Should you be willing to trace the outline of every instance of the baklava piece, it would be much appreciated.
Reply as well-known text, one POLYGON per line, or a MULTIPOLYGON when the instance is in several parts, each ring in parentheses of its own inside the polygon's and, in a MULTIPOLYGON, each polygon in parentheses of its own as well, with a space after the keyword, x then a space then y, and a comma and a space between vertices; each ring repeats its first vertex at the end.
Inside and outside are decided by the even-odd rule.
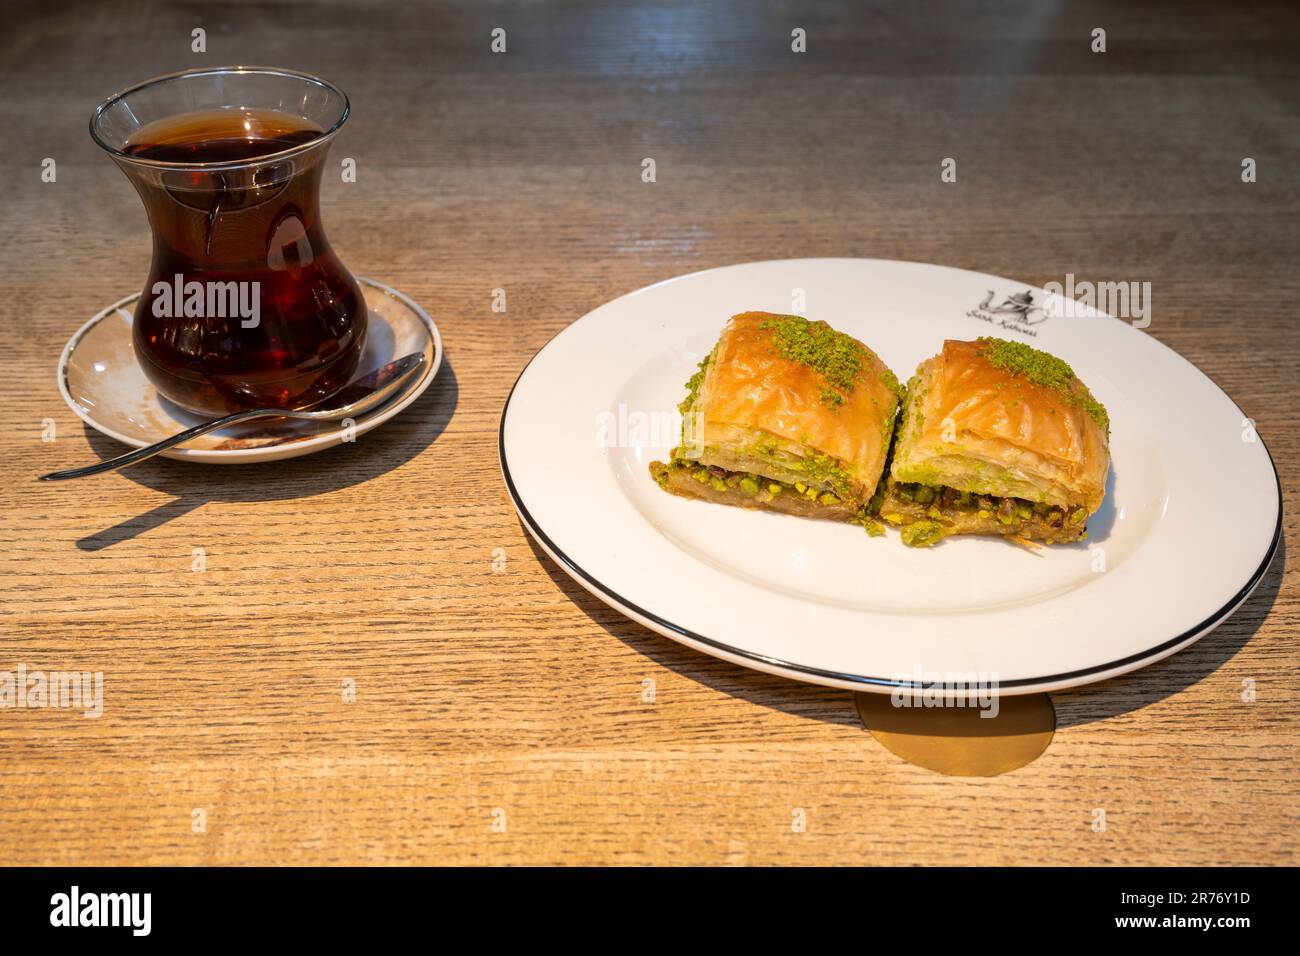
POLYGON ((941 353, 921 363, 908 386, 879 512, 882 519, 900 527, 903 543, 923 547, 956 534, 997 534, 1027 542, 1070 543, 1086 538, 1086 521, 1102 504, 1109 463, 1109 422, 1106 411, 1063 360, 1018 342, 985 337, 974 341, 945 341, 941 353))
POLYGON ((687 399, 679 406, 683 416, 683 436, 670 461, 650 464, 652 477, 670 493, 736 506, 776 511, 800 516, 861 523, 872 533, 880 530, 870 507, 883 474, 901 395, 897 378, 867 346, 830 326, 794 315, 748 312, 733 316, 689 383, 687 399))

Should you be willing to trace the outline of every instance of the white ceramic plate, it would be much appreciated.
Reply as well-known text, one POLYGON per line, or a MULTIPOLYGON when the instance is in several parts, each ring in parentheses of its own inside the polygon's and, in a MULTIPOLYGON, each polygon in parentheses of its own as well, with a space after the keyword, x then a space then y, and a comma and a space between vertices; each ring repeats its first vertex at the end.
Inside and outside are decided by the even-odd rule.
MULTIPOLYGON (((60 392, 71 409, 93 429, 136 449, 154 443, 205 420, 162 399, 139 367, 132 346, 132 322, 136 293, 115 303, 90 318, 67 343, 57 366, 60 392)), ((356 277, 368 306, 369 320, 365 350, 355 377, 359 378, 404 355, 418 351, 425 353, 425 372, 388 403, 357 419, 353 435, 364 434, 400 412, 423 393, 435 377, 442 360, 441 338, 435 323, 420 306, 401 292, 369 279, 356 277)), ((161 454, 167 457, 204 463, 233 464, 273 461, 301 456, 340 444, 346 434, 338 422, 274 419, 221 429, 161 454)))
POLYGON ((1271 457, 1241 410, 1198 369, 1142 331, 1091 310, 1065 316, 1064 299, 1005 279, 934 265, 879 260, 815 259, 745 264, 688 275, 640 290, 598 308, 559 333, 525 368, 506 403, 500 428, 500 458, 507 488, 526 527, 547 553, 590 593, 655 631, 717 657, 790 678, 860 690, 956 684, 982 675, 1004 695, 1065 688, 1129 672, 1186 647, 1229 615, 1260 582, 1280 534, 1280 490, 1271 457), (789 313, 801 289, 806 313, 868 343, 903 380, 947 338, 968 339, 991 334, 1025 341, 1066 359, 1111 413, 1112 470, 1105 504, 1090 522, 1088 542, 1029 551, 995 538, 952 538, 931 549, 908 549, 893 531, 873 539, 857 527, 726 507, 667 495, 651 480, 646 467, 675 444, 674 413, 688 379, 730 315, 749 309, 789 313))

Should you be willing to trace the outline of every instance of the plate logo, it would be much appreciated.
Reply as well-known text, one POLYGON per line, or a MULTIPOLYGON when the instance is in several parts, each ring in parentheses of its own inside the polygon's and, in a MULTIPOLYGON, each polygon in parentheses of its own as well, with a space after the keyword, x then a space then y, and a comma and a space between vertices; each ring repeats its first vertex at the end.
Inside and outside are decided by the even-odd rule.
POLYGON ((1036 337, 1038 333, 1031 328, 1049 318, 1044 306, 1035 300, 1035 290, 1029 290, 1004 296, 998 304, 994 304, 998 296, 993 290, 989 290, 982 302, 974 308, 967 311, 966 315, 1030 337, 1036 337))

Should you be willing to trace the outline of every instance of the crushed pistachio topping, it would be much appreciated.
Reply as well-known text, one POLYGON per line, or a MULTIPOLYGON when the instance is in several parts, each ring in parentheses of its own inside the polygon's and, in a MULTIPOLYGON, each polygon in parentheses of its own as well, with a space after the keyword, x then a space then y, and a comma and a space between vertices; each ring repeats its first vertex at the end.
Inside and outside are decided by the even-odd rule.
POLYGON ((688 414, 697 400, 700 388, 707 372, 708 367, 714 355, 712 350, 699 364, 697 370, 688 381, 687 386, 688 393, 686 397, 677 407, 682 416, 688 414))
POLYGON ((842 405, 845 399, 845 395, 831 387, 826 386, 819 390, 819 398, 825 404, 832 406, 842 405))
POLYGON ((1072 404, 1079 405, 1109 435, 1109 418, 1105 408, 1078 379, 1070 365, 1057 357, 1022 343, 991 337, 981 337, 977 340, 985 345, 980 354, 991 364, 1014 375, 1021 375, 1036 384, 1056 391, 1072 404))
POLYGON ((681 429, 681 439, 683 448, 674 449, 673 453, 675 457, 686 448, 696 443, 692 434, 693 423, 691 417, 710 364, 716 352, 716 346, 699 363, 696 371, 687 382, 687 396, 678 405, 678 411, 682 418, 681 429))
MULTIPOLYGON (((771 331, 774 348, 786 360, 805 364, 826 379, 819 397, 824 403, 833 407, 842 404, 853 390, 864 368, 877 357, 864 345, 845 333, 837 331, 824 322, 815 322, 798 315, 779 315, 763 320, 760 329, 771 331)), ((882 376, 890 388, 897 394, 897 380, 886 368, 882 376)))
POLYGON ((885 419, 882 424, 881 434, 884 452, 887 453, 895 431, 895 425, 901 406, 901 402, 885 419))

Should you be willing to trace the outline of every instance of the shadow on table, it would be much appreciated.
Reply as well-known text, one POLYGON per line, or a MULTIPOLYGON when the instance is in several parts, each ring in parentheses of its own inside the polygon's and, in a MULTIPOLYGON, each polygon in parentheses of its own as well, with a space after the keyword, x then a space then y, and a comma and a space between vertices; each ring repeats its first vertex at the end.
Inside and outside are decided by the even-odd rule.
MULTIPOLYGON (((862 727, 851 692, 798 682, 744 668, 680 645, 621 615, 578 585, 537 544, 521 523, 527 543, 551 579, 586 616, 614 637, 655 662, 701 684, 758 705, 825 722, 862 727)), ((1285 541, 1281 540, 1268 571, 1254 593, 1226 622, 1188 648, 1136 672, 1082 688, 1050 694, 1057 713, 1057 729, 1103 720, 1137 710, 1173 695, 1211 675, 1242 648, 1258 630, 1277 597, 1285 566, 1285 541)))
MULTIPOLYGON (((1270 566, 1253 594, 1229 619, 1189 647, 1145 668, 1103 682, 1051 694, 1057 713, 1057 727, 1061 728, 1094 722, 1134 711, 1169 697, 1213 674, 1252 638, 1265 620, 1277 597, 1285 567, 1285 538, 1280 538, 1270 566)), ((1244 688, 1234 685, 1224 692, 1237 697, 1244 688)))
POLYGON ((618 640, 656 663, 703 685, 758 705, 829 723, 861 727, 850 695, 839 689, 799 682, 749 669, 710 656, 674 642, 625 617, 593 596, 573 580, 538 546, 521 522, 521 529, 537 560, 554 582, 586 616, 618 640))
MULTIPOLYGON (((84 551, 99 551, 159 527, 210 502, 256 502, 310 497, 366 482, 409 461, 438 439, 454 414, 459 399, 458 381, 450 362, 445 359, 426 392, 394 418, 349 443, 294 459, 246 465, 211 465, 156 458, 123 469, 119 474, 147 487, 173 495, 174 499, 149 511, 77 540, 77 547, 84 551)), ((102 459, 123 453, 124 446, 84 425, 88 443, 102 459)), ((98 494, 92 482, 110 480, 105 476, 75 480, 82 493, 98 494)))

